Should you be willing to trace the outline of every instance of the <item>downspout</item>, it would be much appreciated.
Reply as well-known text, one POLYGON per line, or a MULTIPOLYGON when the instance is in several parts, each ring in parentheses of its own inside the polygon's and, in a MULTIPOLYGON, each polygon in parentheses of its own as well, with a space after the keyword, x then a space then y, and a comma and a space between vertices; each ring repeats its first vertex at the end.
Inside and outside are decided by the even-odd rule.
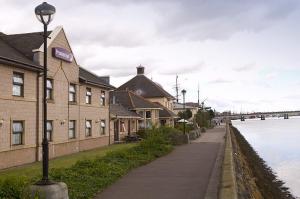
MULTIPOLYGON (((108 100, 108 122, 109 136, 109 141, 108 145, 111 145, 111 122, 110 107, 110 100, 108 100)), ((110 99, 110 92, 108 92, 108 99, 110 99)))

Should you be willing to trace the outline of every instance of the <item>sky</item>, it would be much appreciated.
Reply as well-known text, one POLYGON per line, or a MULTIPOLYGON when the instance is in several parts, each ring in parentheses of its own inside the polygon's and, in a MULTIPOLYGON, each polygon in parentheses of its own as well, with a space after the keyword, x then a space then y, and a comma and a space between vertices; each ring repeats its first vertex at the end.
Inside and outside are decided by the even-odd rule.
MULTIPOLYGON (((163 86, 170 93, 175 96, 175 81, 178 74, 179 89, 186 89, 186 101, 192 101, 197 102, 197 92, 199 84, 200 102, 205 101, 205 106, 210 106, 219 111, 249 112, 256 111, 269 111, 300 110, 300 28, 299 24, 300 14, 300 0, 253 0, 249 1, 237 0, 89 0, 78 0, 66 1, 52 0, 47 2, 56 7, 56 15, 48 28, 52 29, 59 25, 63 26, 66 33, 76 60, 81 66, 103 76, 107 75, 111 76, 111 84, 117 87, 124 83, 136 75, 136 66, 144 65, 146 76, 163 86)), ((36 19, 33 9, 43 1, 1 0, 0 15, 0 31, 6 34, 12 34, 42 30, 42 24, 36 19)))

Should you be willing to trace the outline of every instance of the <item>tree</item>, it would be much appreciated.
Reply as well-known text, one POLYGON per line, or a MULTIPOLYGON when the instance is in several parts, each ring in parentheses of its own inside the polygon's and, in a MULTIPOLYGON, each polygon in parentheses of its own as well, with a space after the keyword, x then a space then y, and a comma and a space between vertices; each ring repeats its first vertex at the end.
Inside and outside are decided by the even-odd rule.
POLYGON ((193 115, 191 110, 190 109, 186 109, 186 111, 182 111, 178 112, 178 117, 179 115, 180 119, 186 119, 186 120, 190 119, 193 115))

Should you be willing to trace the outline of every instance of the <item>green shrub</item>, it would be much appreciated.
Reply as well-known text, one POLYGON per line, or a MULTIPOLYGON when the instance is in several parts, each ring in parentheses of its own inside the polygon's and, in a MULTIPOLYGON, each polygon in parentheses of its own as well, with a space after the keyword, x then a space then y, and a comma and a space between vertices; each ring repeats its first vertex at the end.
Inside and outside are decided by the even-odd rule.
POLYGON ((12 178, 7 178, 0 180, 0 198, 3 199, 25 199, 29 198, 29 189, 28 191, 29 180, 24 177, 10 177, 12 178))
MULTIPOLYGON (((50 172, 51 180, 64 182, 67 184, 70 198, 77 199, 84 199, 93 198, 97 193, 102 191, 108 186, 127 173, 132 169, 147 163, 170 152, 173 148, 172 136, 183 134, 179 131, 175 130, 172 128, 163 127, 161 128, 155 128, 145 131, 145 139, 141 141, 138 145, 131 148, 115 150, 107 153, 104 157, 93 158, 79 161, 69 168, 61 168, 51 169, 50 172)), ((29 196, 28 185, 34 183, 37 179, 29 179, 25 178, 10 178, 0 181, 0 199, 25 199, 29 196)))

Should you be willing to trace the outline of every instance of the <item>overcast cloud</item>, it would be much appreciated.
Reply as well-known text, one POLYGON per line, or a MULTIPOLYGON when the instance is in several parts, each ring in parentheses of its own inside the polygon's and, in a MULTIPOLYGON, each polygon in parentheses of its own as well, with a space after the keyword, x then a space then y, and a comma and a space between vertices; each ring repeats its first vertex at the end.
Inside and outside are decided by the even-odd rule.
MULTIPOLYGON (((146 75, 161 85, 174 95, 174 88, 176 73, 179 77, 180 88, 186 88, 188 101, 197 101, 197 85, 200 84, 200 100, 207 98, 206 103, 220 111, 229 110, 240 111, 241 107, 246 111, 295 110, 300 108, 300 99, 293 97, 289 98, 285 96, 297 96, 299 92, 300 58, 299 54, 300 50, 300 29, 298 24, 300 15, 300 0, 254 0, 250 1, 232 0, 111 0, 104 1, 88 0, 80 0, 66 1, 52 0, 48 2, 56 7, 57 13, 49 28, 62 25, 66 32, 77 61, 82 66, 100 75, 110 75, 114 86, 119 86, 135 75, 136 71, 135 67, 141 64, 146 67, 146 75)), ((35 19, 34 8, 43 1, 7 0, 2 0, 0 11, 0 31, 9 34, 42 30, 41 24, 35 19)))

